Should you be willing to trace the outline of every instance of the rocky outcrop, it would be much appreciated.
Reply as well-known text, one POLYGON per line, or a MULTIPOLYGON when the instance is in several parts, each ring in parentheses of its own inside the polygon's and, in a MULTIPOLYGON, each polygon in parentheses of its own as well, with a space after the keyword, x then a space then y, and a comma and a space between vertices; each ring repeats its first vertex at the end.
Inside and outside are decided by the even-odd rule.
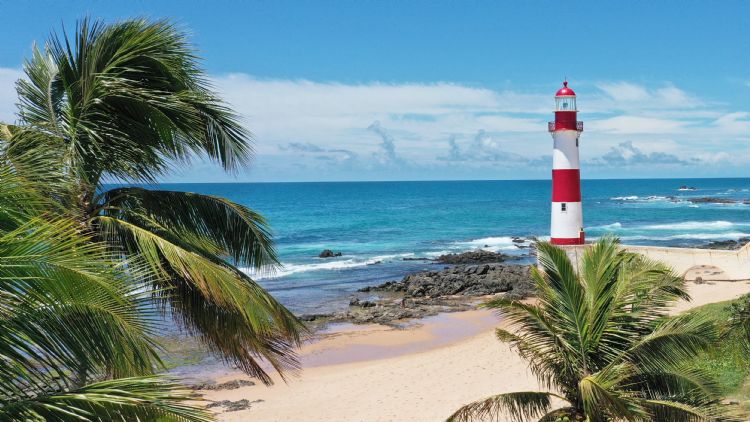
POLYGON ((515 297, 526 297, 532 293, 532 287, 529 266, 490 264, 480 264, 476 265, 460 265, 440 271, 428 271, 406 276, 400 281, 393 281, 359 290, 366 292, 402 292, 406 298, 433 298, 449 296, 482 296, 500 293, 510 293, 515 297))
POLYGON ((505 254, 483 250, 477 250, 466 252, 461 253, 441 255, 434 260, 439 263, 455 265, 466 264, 495 263, 503 262, 514 257, 505 254))
POLYGON ((325 249, 317 256, 320 258, 327 258, 343 256, 341 252, 333 252, 333 251, 329 249, 325 249))
POLYGON ((358 298, 354 298, 350 300, 349 305, 350 307, 354 306, 358 306, 363 308, 367 308, 376 306, 377 305, 375 302, 366 300, 361 300, 358 298))
POLYGON ((705 203, 720 204, 732 204, 742 202, 737 200, 727 198, 707 197, 701 197, 697 198, 688 198, 687 200, 692 203, 697 204, 705 203))
POLYGON ((750 241, 750 237, 744 237, 737 240, 732 240, 712 241, 705 245, 699 246, 699 248, 709 249, 726 250, 736 250, 741 248, 750 241))
POLYGON ((189 387, 192 390, 230 390, 237 389, 243 387, 250 386, 254 386, 255 382, 248 380, 239 379, 217 384, 215 383, 202 383, 193 385, 189 387))
POLYGON ((250 408, 252 404, 256 403, 263 402, 263 400, 258 400, 250 401, 246 399, 241 399, 236 401, 225 400, 213 402, 207 405, 206 408, 215 408, 220 407, 224 408, 224 412, 230 412, 244 410, 250 408))
POLYGON ((501 294, 508 298, 521 299, 532 296, 534 292, 529 266, 500 264, 486 264, 459 265, 436 271, 425 271, 409 275, 398 281, 390 281, 377 286, 371 286, 360 289, 357 297, 352 297, 347 310, 324 314, 309 314, 300 316, 301 320, 306 321, 310 327, 321 327, 331 322, 374 323, 393 325, 404 319, 420 318, 446 312, 453 312, 473 309, 477 303, 489 296, 501 294))

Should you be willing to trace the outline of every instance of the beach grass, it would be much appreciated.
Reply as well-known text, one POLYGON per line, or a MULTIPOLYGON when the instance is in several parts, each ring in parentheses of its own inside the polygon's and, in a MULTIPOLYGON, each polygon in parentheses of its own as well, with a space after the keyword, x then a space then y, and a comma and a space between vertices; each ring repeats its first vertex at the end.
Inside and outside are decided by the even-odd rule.
POLYGON ((730 325, 732 314, 732 304, 748 299, 740 298, 739 299, 708 304, 696 308, 690 312, 703 314, 716 322, 723 335, 722 339, 713 347, 703 352, 694 359, 691 364, 698 368, 708 371, 719 383, 724 396, 729 400, 738 402, 745 411, 750 411, 750 364, 750 360, 742 333, 730 330, 730 325))

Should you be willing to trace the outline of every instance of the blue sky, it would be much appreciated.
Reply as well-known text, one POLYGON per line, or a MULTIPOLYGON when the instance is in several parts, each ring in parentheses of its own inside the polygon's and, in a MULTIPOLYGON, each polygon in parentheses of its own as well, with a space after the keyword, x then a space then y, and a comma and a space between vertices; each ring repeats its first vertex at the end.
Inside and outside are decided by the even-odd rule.
POLYGON ((13 120, 13 81, 21 76, 20 68, 34 41, 42 41, 53 28, 71 27, 84 15, 109 20, 138 16, 173 19, 191 35, 216 86, 241 114, 256 138, 257 155, 251 168, 234 177, 225 175, 210 164, 200 162, 165 179, 171 181, 241 181, 548 178, 552 143, 545 127, 553 106, 552 96, 566 75, 579 96, 580 119, 586 124, 581 140, 583 177, 701 177, 750 176, 750 46, 750 2, 544 2, 416 1, 112 2, 99 1, 29 2, 0 0, 0 11, 14 20, 0 28, 0 119, 13 120))

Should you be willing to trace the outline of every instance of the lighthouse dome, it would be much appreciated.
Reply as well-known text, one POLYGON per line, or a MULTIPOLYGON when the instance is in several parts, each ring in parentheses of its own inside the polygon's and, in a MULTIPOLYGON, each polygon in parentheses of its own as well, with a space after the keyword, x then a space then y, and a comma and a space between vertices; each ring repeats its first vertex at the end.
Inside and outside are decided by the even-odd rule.
POLYGON ((570 88, 568 88, 568 82, 564 80, 563 84, 563 88, 559 89, 556 94, 556 96, 574 96, 576 95, 574 91, 570 88))

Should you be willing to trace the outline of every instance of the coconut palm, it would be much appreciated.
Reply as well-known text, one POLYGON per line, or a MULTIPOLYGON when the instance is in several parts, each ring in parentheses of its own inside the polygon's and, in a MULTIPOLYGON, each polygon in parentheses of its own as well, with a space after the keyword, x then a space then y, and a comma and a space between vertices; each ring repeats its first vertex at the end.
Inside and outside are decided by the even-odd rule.
POLYGON ((235 171, 248 163, 252 152, 249 135, 238 122, 238 117, 212 92, 194 51, 182 33, 166 21, 129 20, 109 25, 85 20, 77 26, 74 35, 51 36, 43 49, 34 48, 33 55, 25 64, 26 79, 18 82, 19 104, 19 126, 3 126, 8 142, 7 159, 12 162, 32 149, 51 151, 64 178, 73 181, 61 190, 56 187, 47 190, 81 226, 93 233, 94 240, 104 242, 123 259, 140 258, 149 270, 145 275, 156 308, 174 319, 183 330, 199 337, 214 353, 268 384, 272 380, 261 364, 263 359, 280 372, 298 366, 294 350, 299 345, 301 325, 298 320, 238 267, 246 267, 256 271, 270 271, 278 262, 265 218, 246 207, 219 197, 194 193, 146 189, 134 185, 110 188, 103 182, 152 183, 177 165, 183 165, 196 156, 219 163, 226 171, 235 171))
POLYGON ((496 395, 464 406, 450 417, 451 421, 478 420, 505 413, 514 420, 562 421, 702 421, 723 420, 717 405, 717 384, 704 372, 683 364, 716 340, 717 330, 708 319, 691 314, 668 318, 668 307, 675 299, 688 299, 683 280, 663 265, 622 250, 615 238, 604 238, 585 250, 577 271, 564 250, 547 243, 540 243, 538 249, 539 268, 534 268, 532 273, 538 296, 534 304, 504 299, 491 300, 484 306, 497 310, 509 324, 510 330, 497 329, 497 338, 508 343, 528 362, 532 372, 547 391, 516 392, 496 395))
MULTIPOLYGON (((210 419, 205 413, 186 404, 187 395, 178 391, 175 382, 151 375, 159 360, 150 337, 154 316, 147 306, 147 297, 132 283, 120 264, 113 264, 107 247, 81 232, 79 223, 55 215, 56 205, 38 193, 38 182, 25 180, 7 162, 0 162, 0 421, 121 420, 201 421, 210 419)), ((138 262, 129 262, 130 271, 137 271, 138 262)))

